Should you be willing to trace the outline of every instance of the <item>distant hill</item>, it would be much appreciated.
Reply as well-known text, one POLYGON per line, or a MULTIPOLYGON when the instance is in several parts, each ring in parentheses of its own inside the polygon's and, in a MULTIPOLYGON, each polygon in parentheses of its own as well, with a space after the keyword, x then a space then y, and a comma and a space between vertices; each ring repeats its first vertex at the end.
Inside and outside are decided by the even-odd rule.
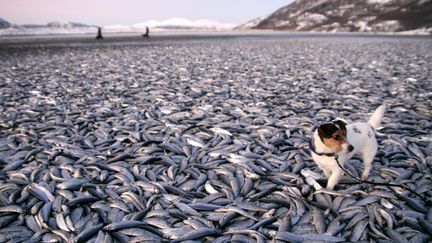
POLYGON ((5 26, 0 28, 0 36, 4 36, 7 35, 11 36, 22 35, 39 35, 62 34, 74 34, 93 33, 97 33, 97 27, 80 23, 65 21, 61 21, 51 22, 47 24, 43 25, 33 24, 22 24, 24 25, 11 24, 3 19, 0 19, 0 26, 5 26), (6 23, 8 24, 1 24, 6 23))
POLYGON ((404 31, 423 28, 432 30, 432 0, 296 0, 296 1, 279 9, 254 25, 246 27, 250 29, 268 29, 294 31, 316 31, 339 32, 393 32, 404 31))
POLYGON ((8 28, 12 25, 11 24, 2 18, 0 18, 0 29, 8 28))

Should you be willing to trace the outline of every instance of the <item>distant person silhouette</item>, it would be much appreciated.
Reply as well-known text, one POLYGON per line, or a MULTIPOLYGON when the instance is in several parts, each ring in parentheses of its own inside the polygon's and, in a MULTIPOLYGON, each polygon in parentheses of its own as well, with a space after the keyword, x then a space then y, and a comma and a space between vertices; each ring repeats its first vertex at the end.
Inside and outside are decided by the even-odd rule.
POLYGON ((96 37, 96 39, 103 39, 102 32, 102 28, 100 27, 98 27, 98 33, 96 37))
POLYGON ((142 36, 142 37, 147 38, 149 38, 149 29, 146 25, 146 31, 142 36))

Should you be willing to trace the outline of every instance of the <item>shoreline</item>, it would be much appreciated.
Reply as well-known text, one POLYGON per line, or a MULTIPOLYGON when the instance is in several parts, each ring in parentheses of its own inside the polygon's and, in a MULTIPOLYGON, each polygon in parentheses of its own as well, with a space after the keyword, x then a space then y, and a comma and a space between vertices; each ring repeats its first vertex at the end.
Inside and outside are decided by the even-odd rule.
POLYGON ((351 32, 336 32, 332 33, 326 32, 295 32, 273 31, 220 31, 208 32, 179 31, 175 32, 154 32, 150 34, 150 38, 143 38, 140 33, 107 33, 103 35, 105 39, 99 40, 95 39, 96 34, 64 34, 42 35, 3 36, 0 36, 0 47, 28 45, 77 44, 75 43, 89 44, 125 43, 131 42, 135 43, 155 43, 159 41, 174 40, 190 40, 238 38, 252 38, 256 37, 263 38, 295 38, 300 37, 304 38, 325 37, 331 38, 338 37, 357 37, 380 38, 392 37, 399 38, 415 38, 432 39, 432 35, 423 35, 400 33, 385 33, 351 32))

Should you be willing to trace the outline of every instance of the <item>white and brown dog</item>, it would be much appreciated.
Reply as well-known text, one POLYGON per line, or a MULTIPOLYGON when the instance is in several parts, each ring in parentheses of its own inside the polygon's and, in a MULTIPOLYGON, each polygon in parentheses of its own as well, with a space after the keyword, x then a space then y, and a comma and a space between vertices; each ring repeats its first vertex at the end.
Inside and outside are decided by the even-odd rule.
POLYGON ((381 104, 375 111, 370 118, 367 123, 363 122, 358 122, 347 125, 344 120, 338 119, 331 122, 322 124, 314 132, 310 145, 311 154, 313 159, 324 172, 325 176, 328 178, 327 187, 328 190, 333 190, 343 173, 343 171, 336 162, 336 158, 342 167, 353 155, 357 154, 361 156, 364 164, 364 170, 362 174, 362 179, 366 179, 370 171, 372 162, 376 154, 378 147, 377 141, 375 137, 375 129, 379 126, 385 110, 385 106, 381 104))

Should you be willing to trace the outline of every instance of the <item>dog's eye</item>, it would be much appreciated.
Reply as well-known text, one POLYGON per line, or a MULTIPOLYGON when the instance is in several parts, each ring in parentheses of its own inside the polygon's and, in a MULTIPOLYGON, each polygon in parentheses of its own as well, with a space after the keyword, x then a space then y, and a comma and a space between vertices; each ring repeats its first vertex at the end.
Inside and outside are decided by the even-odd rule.
POLYGON ((342 140, 342 137, 340 135, 336 135, 335 137, 334 135, 334 139, 338 141, 342 140))

